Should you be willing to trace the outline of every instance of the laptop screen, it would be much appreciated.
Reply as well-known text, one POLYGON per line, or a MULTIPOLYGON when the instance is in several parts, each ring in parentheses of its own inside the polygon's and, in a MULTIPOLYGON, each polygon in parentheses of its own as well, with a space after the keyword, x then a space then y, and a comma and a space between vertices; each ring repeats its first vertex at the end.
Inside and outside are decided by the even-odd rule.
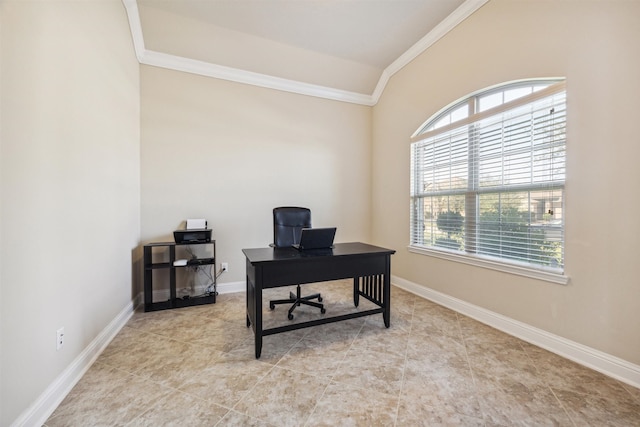
POLYGON ((294 247, 301 250, 320 249, 332 248, 336 231, 336 227, 327 227, 325 228, 303 228, 301 232, 300 243, 294 247))

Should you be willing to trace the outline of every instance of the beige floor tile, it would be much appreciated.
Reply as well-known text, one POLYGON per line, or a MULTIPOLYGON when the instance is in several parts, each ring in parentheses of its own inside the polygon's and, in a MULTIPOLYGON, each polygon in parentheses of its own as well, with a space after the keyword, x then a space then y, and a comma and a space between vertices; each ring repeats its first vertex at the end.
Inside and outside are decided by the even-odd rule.
POLYGON ((405 357, 407 350, 407 345, 410 335, 409 331, 393 324, 390 328, 386 328, 382 321, 367 319, 363 327, 357 337, 352 341, 352 351, 356 353, 360 352, 364 353, 379 354, 392 354, 402 359, 405 357))
POLYGON ((439 335, 446 336, 461 341, 463 336, 462 335, 457 315, 454 311, 435 305, 432 303, 426 304, 422 302, 416 302, 414 307, 411 332, 416 334, 433 335, 439 335))
POLYGON ((640 389, 624 383, 621 383, 622 387, 626 389, 632 397, 637 403, 640 403, 640 389))
POLYGON ((391 426, 395 425, 398 403, 398 397, 381 393, 373 389, 365 389, 332 382, 327 388, 306 424, 307 427, 318 426, 325 426, 329 427, 340 426, 370 427, 379 426, 391 426))
POLYGON ((492 327, 470 318, 463 315, 457 314, 459 324, 462 335, 467 341, 471 342, 475 340, 489 343, 493 342, 510 341, 517 339, 492 327))
POLYGON ((577 426, 592 426, 631 427, 636 427, 640 426, 640 405, 635 400, 627 399, 619 400, 614 397, 606 397, 599 393, 585 394, 569 391, 562 390, 554 392, 562 404, 566 409, 571 418, 577 426))
POLYGON ((77 426, 122 425, 145 412, 154 402, 162 400, 172 391, 168 388, 158 387, 155 383, 113 368, 97 363, 76 386, 46 422, 46 427, 65 426, 77 426))
POLYGON ((302 339, 293 346, 278 362, 277 366, 283 368, 319 376, 332 376, 346 355, 351 343, 339 340, 333 342, 327 341, 321 341, 313 339, 302 339))
POLYGON ((564 408, 549 388, 543 385, 535 385, 527 384, 517 380, 503 378, 498 381, 480 381, 476 383, 478 397, 485 420, 489 425, 504 426, 520 425, 524 426, 537 425, 548 425, 571 426, 572 422, 564 408))
POLYGON ((130 328, 127 324, 119 333, 99 357, 98 361, 126 371, 132 373, 136 372, 142 367, 156 358, 158 354, 162 354, 165 348, 165 341, 162 337, 155 334, 144 332, 137 329, 130 328))
POLYGON ((167 336, 167 330, 173 327, 177 323, 179 323, 188 316, 184 310, 167 310, 145 313, 140 306, 128 323, 127 326, 141 331, 167 336))
POLYGON ((126 425, 129 427, 152 427, 161 426, 192 427, 215 426, 230 410, 225 408, 180 392, 174 392, 167 396, 163 399, 156 402, 145 412, 126 425))
POLYGON ((484 427, 485 425, 483 418, 477 418, 469 416, 453 411, 449 405, 445 406, 430 406, 411 396, 403 396, 399 405, 396 425, 401 426, 424 427, 450 427, 454 426, 477 427, 484 427))
POLYGON ((529 344, 522 345, 536 367, 536 374, 554 390, 569 391, 587 395, 594 394, 599 394, 604 397, 624 400, 629 398, 632 387, 625 387, 618 381, 602 374, 545 350, 529 344))
POLYGON ((278 426, 303 426, 317 404, 324 391, 329 383, 329 379, 309 374, 302 374, 296 371, 275 367, 234 407, 236 411, 278 426))
MULTIPOLYGON (((396 329, 402 329, 410 333, 413 325, 413 313, 405 313, 397 311, 393 311, 392 307, 390 318, 390 326, 396 329)), ((380 325, 384 326, 384 322, 382 317, 377 318, 373 317, 367 319, 368 323, 374 320, 380 324, 380 325)))
POLYGON ((211 327, 207 329, 207 333, 201 333, 193 337, 189 342, 192 343, 211 347, 223 352, 229 352, 242 345, 247 340, 253 338, 253 333, 251 329, 246 327, 246 323, 243 319, 235 322, 227 321, 210 321, 211 327))
POLYGON ((239 413, 235 411, 229 411, 217 426, 222 427, 277 427, 276 425, 270 424, 263 420, 257 419, 244 414, 239 413))
POLYGON ((338 368, 333 378, 335 382, 342 384, 379 392, 389 394, 393 396, 398 396, 401 390, 404 371, 405 357, 394 353, 366 352, 359 351, 352 348, 338 368))
POLYGON ((408 360, 405 370, 401 396, 406 404, 412 402, 417 405, 432 408, 429 413, 440 414, 459 414, 475 418, 483 419, 473 376, 466 363, 454 364, 438 364, 438 368, 434 369, 435 364, 418 359, 408 360), (435 412, 433 408, 440 408, 435 412))
POLYGON ((476 377, 488 381, 498 382, 502 379, 515 380, 523 384, 533 386, 546 384, 543 379, 539 376, 536 367, 523 350, 516 344, 515 346, 511 344, 505 345, 497 343, 489 346, 467 346, 467 351, 469 363, 472 371, 476 377))
POLYGON ((218 351, 208 347, 195 345, 173 340, 166 340, 164 348, 156 354, 136 371, 135 374, 143 378, 147 378, 159 384, 170 387, 175 388, 186 380, 197 375, 209 365, 217 360, 222 354, 218 351))
POLYGON ((462 364, 469 369, 469 362, 466 348, 463 343, 447 336, 437 335, 411 334, 408 338, 406 355, 408 363, 415 360, 426 364, 430 370, 436 370, 443 366, 458 365, 462 364))
POLYGON ((181 391, 224 407, 231 408, 238 402, 272 369, 271 365, 260 361, 234 358, 232 354, 226 354, 200 372, 197 376, 192 376, 178 386, 181 391))

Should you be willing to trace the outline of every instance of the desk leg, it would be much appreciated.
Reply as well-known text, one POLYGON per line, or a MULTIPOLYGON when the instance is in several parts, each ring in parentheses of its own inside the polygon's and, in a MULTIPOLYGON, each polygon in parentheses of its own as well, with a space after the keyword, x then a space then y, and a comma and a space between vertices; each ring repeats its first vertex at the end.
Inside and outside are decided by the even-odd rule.
POLYGON ((246 323, 247 327, 252 327, 254 333, 255 345, 255 357, 260 359, 262 343, 262 285, 259 278, 255 278, 255 283, 252 283, 250 276, 246 275, 246 309, 247 313, 246 318, 246 323))
POLYGON ((262 343, 262 329, 263 325, 262 312, 262 288, 261 275, 256 278, 256 282, 254 288, 254 323, 255 355, 256 359, 259 359, 261 355, 262 343))
POLYGON ((353 280, 353 294, 354 306, 357 307, 359 306, 359 298, 360 294, 359 293, 359 279, 360 278, 356 277, 353 280))
POLYGON ((384 304, 383 313, 383 318, 386 329, 390 327, 390 310, 391 306, 390 299, 390 255, 385 256, 385 269, 383 285, 383 306, 384 304))
POLYGON ((255 358, 258 359, 260 358, 261 354, 262 340, 262 336, 257 334, 255 336, 255 358))
POLYGON ((249 288, 250 286, 249 282, 249 278, 250 277, 246 276, 246 289, 245 293, 246 297, 246 304, 245 308, 246 312, 246 326, 247 328, 251 326, 251 319, 249 315, 250 309, 250 292, 249 288))

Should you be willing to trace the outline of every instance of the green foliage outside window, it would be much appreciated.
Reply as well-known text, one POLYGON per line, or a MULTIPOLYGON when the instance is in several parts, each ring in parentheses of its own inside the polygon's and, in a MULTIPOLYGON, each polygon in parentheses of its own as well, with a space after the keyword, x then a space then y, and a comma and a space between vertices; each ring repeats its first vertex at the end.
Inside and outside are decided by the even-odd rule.
POLYGON ((436 222, 437 228, 446 233, 447 233, 447 237, 443 237, 436 239, 435 244, 437 246, 455 250, 460 250, 462 246, 462 235, 464 224, 464 218, 460 212, 447 211, 445 212, 441 212, 438 216, 436 222))
POLYGON ((543 227, 530 224, 530 212, 521 210, 514 207, 486 210, 479 215, 478 230, 477 253, 522 261, 533 262, 544 265, 559 261, 559 242, 555 242, 547 238, 547 234, 543 227))

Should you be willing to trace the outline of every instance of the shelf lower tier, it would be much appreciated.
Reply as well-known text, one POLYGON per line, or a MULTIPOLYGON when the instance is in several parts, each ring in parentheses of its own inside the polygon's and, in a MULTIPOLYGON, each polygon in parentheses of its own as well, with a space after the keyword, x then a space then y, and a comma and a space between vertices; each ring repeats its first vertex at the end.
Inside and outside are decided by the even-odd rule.
POLYGON ((206 295, 208 296, 191 297, 187 299, 177 298, 158 302, 146 303, 144 307, 144 311, 147 312, 194 306, 215 303, 216 301, 216 294, 206 295))

